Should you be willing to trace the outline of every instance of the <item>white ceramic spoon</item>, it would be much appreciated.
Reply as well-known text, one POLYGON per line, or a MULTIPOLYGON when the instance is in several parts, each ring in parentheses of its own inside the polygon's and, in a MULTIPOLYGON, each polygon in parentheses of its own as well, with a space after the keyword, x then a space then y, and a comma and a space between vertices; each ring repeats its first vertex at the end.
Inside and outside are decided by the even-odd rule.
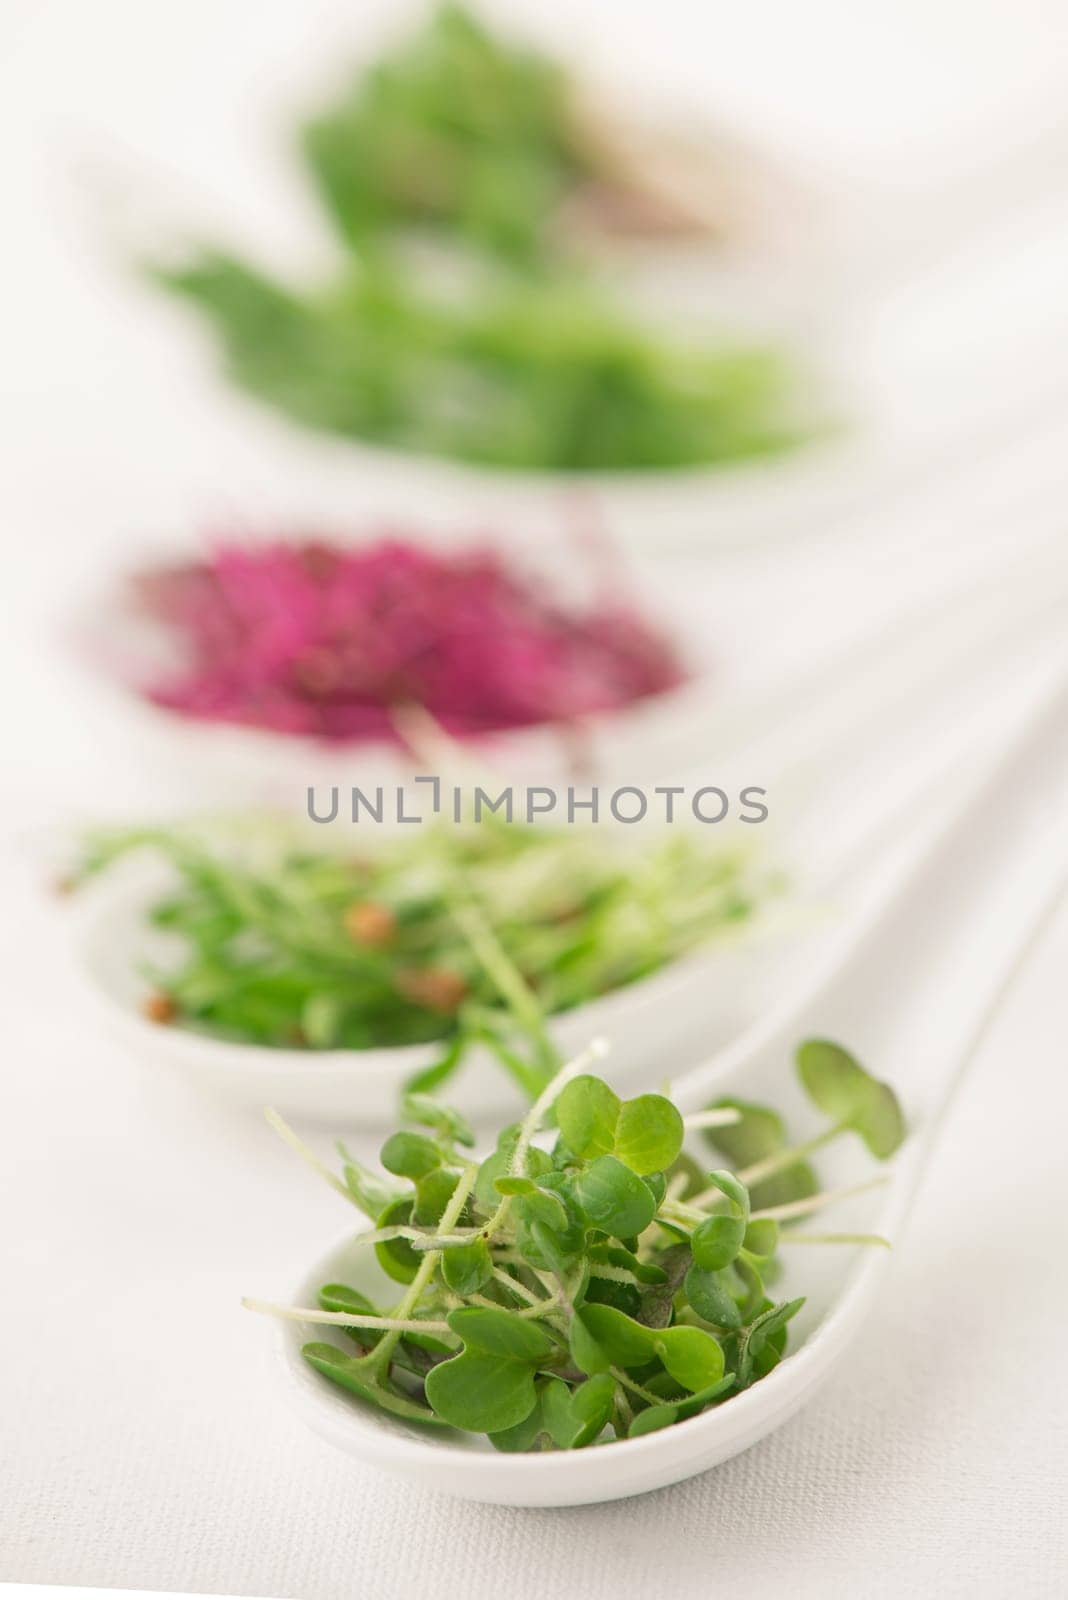
MULTIPOLYGON (((901 1094, 911 1131, 884 1188, 853 1197, 828 1214, 828 1227, 900 1238, 936 1128, 985 1022, 1068 875, 1068 716, 1064 671, 1059 669, 1055 684, 958 813, 918 847, 895 890, 872 906, 866 928, 832 959, 822 979, 729 1050, 674 1085, 681 1108, 694 1111, 728 1089, 782 1107, 795 1131, 803 1135, 809 1115, 795 1081, 790 1058, 798 1040, 813 1034, 838 1038, 901 1094)), ((719 1407, 657 1433, 580 1452, 502 1456, 475 1440, 444 1443, 347 1397, 312 1371, 300 1356, 303 1342, 325 1337, 321 1327, 283 1321, 275 1329, 278 1381, 314 1431, 349 1454, 435 1489, 474 1500, 528 1506, 560 1506, 623 1498, 676 1482, 734 1456, 782 1424, 814 1394, 858 1332, 885 1273, 889 1255, 881 1249, 785 1246, 784 1297, 804 1292, 808 1302, 792 1327, 794 1352, 761 1382, 719 1407)), ((291 1303, 308 1305, 324 1281, 344 1281, 382 1292, 367 1264, 372 1255, 350 1237, 312 1267, 295 1288, 291 1303)), ((843 1139, 818 1162, 825 1188, 848 1185, 873 1171, 870 1158, 843 1139)))
MULTIPOLYGON (((943 753, 969 760, 968 743, 976 737, 961 711, 961 688, 991 716, 999 694, 998 667, 1009 682, 1008 710, 1014 710, 1022 659, 1049 645, 1049 597, 1004 594, 1005 613, 995 634, 985 587, 979 606, 971 601, 918 643, 906 667, 893 668, 892 651, 881 651, 794 716, 780 754, 772 737, 753 748, 754 770, 770 782, 769 795, 793 789, 793 800, 775 805, 780 824, 766 854, 785 863, 797 890, 790 907, 772 908, 746 939, 720 938, 653 975, 552 1019, 553 1038, 566 1058, 599 1032, 614 1040, 613 1070, 620 1083, 645 1076, 654 1051, 684 1065, 737 1031, 763 1000, 769 972, 779 984, 796 964, 806 967, 822 934, 820 909, 849 875, 867 877, 874 862, 893 855, 885 840, 923 809, 925 795, 945 779, 943 753), (869 760, 866 790, 856 785, 862 752, 874 727, 887 745, 875 781, 869 760), (915 758, 917 705, 927 720, 920 742, 934 757, 915 758), (783 940, 802 916, 811 924, 803 940, 783 940)), ((160 1027, 143 1016, 145 958, 165 964, 175 944, 146 926, 146 910, 170 879, 133 861, 129 869, 91 889, 74 917, 78 980, 88 1002, 118 1042, 141 1058, 176 1070, 224 1099, 257 1109, 271 1103, 289 1115, 348 1128, 392 1126, 402 1084, 436 1059, 437 1046, 315 1051, 267 1047, 218 1039, 190 1029, 160 1027)), ((519 1092, 487 1053, 475 1051, 459 1078, 453 1097, 469 1115, 505 1119, 521 1106, 519 1092)), ((724 773, 679 774, 692 790, 724 773)))

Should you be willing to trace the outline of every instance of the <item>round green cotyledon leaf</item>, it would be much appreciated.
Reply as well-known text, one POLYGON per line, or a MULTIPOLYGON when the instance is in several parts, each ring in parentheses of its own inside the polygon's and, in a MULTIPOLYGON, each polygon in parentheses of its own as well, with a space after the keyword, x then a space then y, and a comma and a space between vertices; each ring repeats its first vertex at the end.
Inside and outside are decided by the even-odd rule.
POLYGON ((484 1239, 478 1238, 468 1244, 450 1247, 443 1252, 441 1258, 441 1272, 446 1285, 456 1294, 467 1297, 479 1292, 491 1281, 493 1273, 493 1264, 488 1245, 484 1239))
POLYGON ((727 1273, 703 1269, 695 1264, 687 1272, 684 1281, 684 1291, 689 1304, 699 1317, 717 1327, 728 1329, 739 1328, 743 1322, 739 1308, 730 1290, 727 1273))
POLYGON ((459 1308, 449 1313, 447 1319, 449 1326, 463 1341, 465 1349, 509 1357, 528 1362, 542 1361, 551 1355, 555 1347, 546 1333, 536 1324, 502 1308, 473 1306, 459 1308))
POLYGON ((410 1420, 436 1424, 443 1420, 432 1411, 394 1390, 369 1379, 366 1372, 357 1359, 346 1355, 330 1344, 313 1342, 303 1346, 302 1354, 312 1367, 341 1387, 382 1409, 410 1420))
POLYGON ((604 1155, 597 1158, 574 1179, 574 1194, 589 1222, 609 1234, 621 1239, 638 1236, 652 1221, 656 1212, 656 1201, 651 1191, 641 1178, 613 1155, 604 1155))
POLYGON ((592 1075, 585 1074, 576 1077, 566 1084, 555 1103, 555 1114, 560 1132, 569 1149, 582 1160, 590 1160, 614 1150, 616 1126, 622 1103, 606 1083, 592 1075))
POLYGON ((871 1076, 847 1050, 828 1040, 810 1039, 800 1045, 797 1052, 797 1066, 804 1088, 814 1103, 836 1123, 854 1130, 878 1159, 886 1159, 896 1151, 905 1137, 905 1125, 899 1102, 890 1087, 871 1076))
POLYGON ((683 1119, 676 1107, 664 1097, 656 1094, 645 1094, 623 1103, 620 1109, 615 1131, 614 1154, 633 1171, 641 1175, 661 1172, 673 1163, 681 1150, 684 1134, 683 1119))
POLYGON ((676 1107, 663 1096, 650 1093, 622 1103, 606 1083, 591 1075, 581 1075, 567 1084, 556 1101, 556 1116, 561 1135, 569 1150, 582 1160, 589 1161, 610 1153, 640 1176, 660 1172, 675 1161, 681 1149, 684 1131, 682 1118, 676 1107))
MULTIPOLYGON (((413 1280, 421 1262, 420 1256, 404 1237, 377 1242, 374 1247, 376 1258, 383 1269, 393 1280, 406 1284, 413 1280)), ((413 1203, 412 1198, 399 1198, 390 1202, 377 1218, 377 1226, 381 1228, 410 1225, 412 1219, 413 1203)))
POLYGON ((396 1175, 418 1180, 442 1166, 442 1154, 437 1144, 427 1136, 407 1131, 402 1131, 392 1135, 382 1147, 380 1155, 381 1164, 388 1171, 396 1175))
POLYGON ((425 1380, 426 1397, 439 1418, 455 1427, 482 1433, 494 1433, 514 1428, 528 1418, 536 1403, 534 1367, 527 1362, 466 1348, 462 1354, 432 1367, 425 1380))
POLYGON ((718 1383, 724 1372, 724 1358, 722 1349, 716 1339, 707 1331, 689 1326, 676 1326, 657 1332, 654 1348, 665 1368, 676 1381, 691 1392, 697 1392, 718 1383))
POLYGON ((580 1369, 591 1376, 606 1371, 611 1366, 639 1366, 655 1356, 654 1335, 651 1330, 616 1308, 600 1303, 587 1303, 573 1318, 571 1333, 571 1355, 580 1369))

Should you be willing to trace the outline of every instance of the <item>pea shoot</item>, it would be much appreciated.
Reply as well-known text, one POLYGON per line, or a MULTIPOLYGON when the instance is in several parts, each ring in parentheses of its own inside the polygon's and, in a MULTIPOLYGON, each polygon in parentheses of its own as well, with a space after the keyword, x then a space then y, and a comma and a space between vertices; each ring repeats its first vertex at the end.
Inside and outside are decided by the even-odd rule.
POLYGON ((320 847, 278 818, 242 818, 99 832, 87 844, 81 876, 96 877, 136 851, 165 863, 173 876, 147 907, 148 922, 179 939, 177 964, 146 964, 146 1014, 161 1024, 182 1025, 235 1041, 291 1048, 352 1050, 440 1042, 440 1049, 414 1087, 437 1088, 456 1072, 476 1045, 486 1048, 532 1100, 560 1063, 546 1026, 547 1018, 650 975, 705 941, 733 936, 749 926, 774 881, 738 851, 711 847, 680 829, 643 852, 626 849, 608 830, 555 830, 488 819, 468 827, 422 828, 357 858, 320 847))
MULTIPOLYGON (((819 1191, 809 1157, 835 1138, 857 1135, 879 1162, 890 1158, 906 1134, 896 1096, 836 1043, 810 1038, 796 1052, 800 1083, 830 1124, 813 1138, 792 1146, 776 1112, 729 1099, 687 1119, 659 1093, 624 1100, 589 1069, 604 1050, 599 1041, 553 1077, 521 1123, 503 1129, 491 1154, 476 1160, 472 1131, 458 1115, 423 1093, 408 1094, 404 1109, 411 1127, 391 1135, 380 1152, 384 1178, 342 1151, 342 1173, 325 1176, 373 1225, 355 1238, 403 1290, 397 1302, 379 1306, 353 1284, 326 1283, 313 1307, 283 1307, 246 1299, 249 1308, 334 1329, 348 1343, 308 1342, 303 1356, 324 1378, 365 1402, 412 1422, 484 1435, 502 1452, 571 1449, 648 1434, 724 1403, 771 1372, 786 1353, 789 1325, 805 1301, 773 1297, 783 1251, 795 1244, 837 1241, 885 1245, 876 1235, 801 1233, 794 1223, 841 1196, 819 1191), (742 1154, 749 1167, 705 1170, 683 1146, 690 1133, 742 1154), (754 1202, 774 1180, 774 1203, 754 1202)), ((325 1168, 273 1112, 272 1125, 323 1174, 325 1168)))
POLYGON ((153 281, 194 307, 215 333, 230 379, 249 394, 304 426, 402 451, 446 457, 492 468, 543 471, 672 469, 774 457, 801 446, 815 433, 788 356, 748 337, 673 337, 631 310, 568 243, 567 218, 664 216, 670 237, 677 237, 677 184, 651 195, 619 154, 608 155, 604 129, 577 109, 575 93, 558 63, 501 39, 457 5, 436 10, 414 37, 364 71, 301 130, 300 149, 309 182, 337 236, 336 267, 322 278, 290 283, 231 248, 195 247, 151 269, 153 281))

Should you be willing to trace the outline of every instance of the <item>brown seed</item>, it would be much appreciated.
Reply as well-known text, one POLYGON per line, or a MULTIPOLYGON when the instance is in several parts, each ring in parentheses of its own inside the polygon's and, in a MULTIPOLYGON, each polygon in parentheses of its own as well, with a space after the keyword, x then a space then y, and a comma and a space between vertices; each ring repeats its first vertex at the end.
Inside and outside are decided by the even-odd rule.
POLYGON ((178 1008, 173 998, 164 992, 156 990, 146 998, 143 1008, 145 1016, 154 1023, 165 1024, 172 1022, 178 1014, 178 1008))
POLYGON ((404 969, 397 974, 396 985, 399 992, 414 1003, 432 1010, 447 1013, 454 1013, 468 993, 467 981, 459 974, 444 967, 427 967, 419 969, 404 969))
POLYGON ((389 907, 375 902, 355 902, 347 908, 343 918, 345 929, 353 940, 362 945, 378 948, 390 944, 396 934, 396 916, 389 907))

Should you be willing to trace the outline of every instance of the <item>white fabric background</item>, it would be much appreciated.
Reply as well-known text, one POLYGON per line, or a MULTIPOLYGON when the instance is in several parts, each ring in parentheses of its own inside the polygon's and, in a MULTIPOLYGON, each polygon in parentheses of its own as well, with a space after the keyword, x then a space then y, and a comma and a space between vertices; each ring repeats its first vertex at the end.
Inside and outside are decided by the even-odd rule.
MULTIPOLYGON (((820 1399, 773 1438, 715 1472, 654 1496, 601 1508, 530 1512, 459 1505, 360 1469, 306 1434, 273 1392, 263 1357, 267 1332, 238 1306, 239 1294, 284 1291, 297 1266, 344 1225, 335 1201, 259 1125, 127 1060, 93 1031, 65 960, 63 909, 42 896, 39 845, 43 825, 183 797, 166 787, 60 646, 68 609, 140 540, 191 532, 204 512, 309 476, 310 447, 279 453, 276 433, 204 380, 185 333, 115 282, 114 264, 95 255, 81 205, 104 151, 219 197, 237 183, 265 236, 279 238, 286 213, 241 142, 284 86, 306 80, 353 8, 339 5, 9 4, 2 157, 14 177, 4 329, 9 549, 19 565, 2 645, 16 757, 1 797, 6 1041, 0 1095, 4 1315, 0 1319, 0 1579, 304 1597, 451 1595, 539 1597, 634 1594, 1056 1596, 1068 1588, 1068 1382, 1062 1347, 1068 1304, 1064 1171, 1067 912, 1051 926, 988 1036, 947 1126, 871 1330, 820 1399)), ((573 17, 578 39, 606 68, 643 54, 662 81, 710 90, 769 137, 787 137, 822 171, 861 169, 890 192, 957 172, 976 154, 1049 134, 1064 87, 1056 20, 1042 4, 903 5, 875 24, 853 6, 662 6, 652 33, 647 6, 591 4, 499 7, 554 30, 573 17)), ((788 678, 804 652, 863 638, 932 586, 914 507, 890 541, 772 548, 639 574, 722 642, 725 690, 788 678)), ((980 259, 892 326, 902 395, 911 360, 963 395, 974 379, 957 364, 1011 350, 1021 318, 1055 360, 1064 317, 1065 217, 1043 199, 1014 233, 988 229, 980 259)), ((1005 543, 1065 502, 1016 463, 1027 510, 994 512, 1005 543)), ((944 572, 969 570, 971 518, 936 513, 931 530, 946 538, 944 572)), ((352 497, 365 510, 377 503, 364 483, 352 497)))

